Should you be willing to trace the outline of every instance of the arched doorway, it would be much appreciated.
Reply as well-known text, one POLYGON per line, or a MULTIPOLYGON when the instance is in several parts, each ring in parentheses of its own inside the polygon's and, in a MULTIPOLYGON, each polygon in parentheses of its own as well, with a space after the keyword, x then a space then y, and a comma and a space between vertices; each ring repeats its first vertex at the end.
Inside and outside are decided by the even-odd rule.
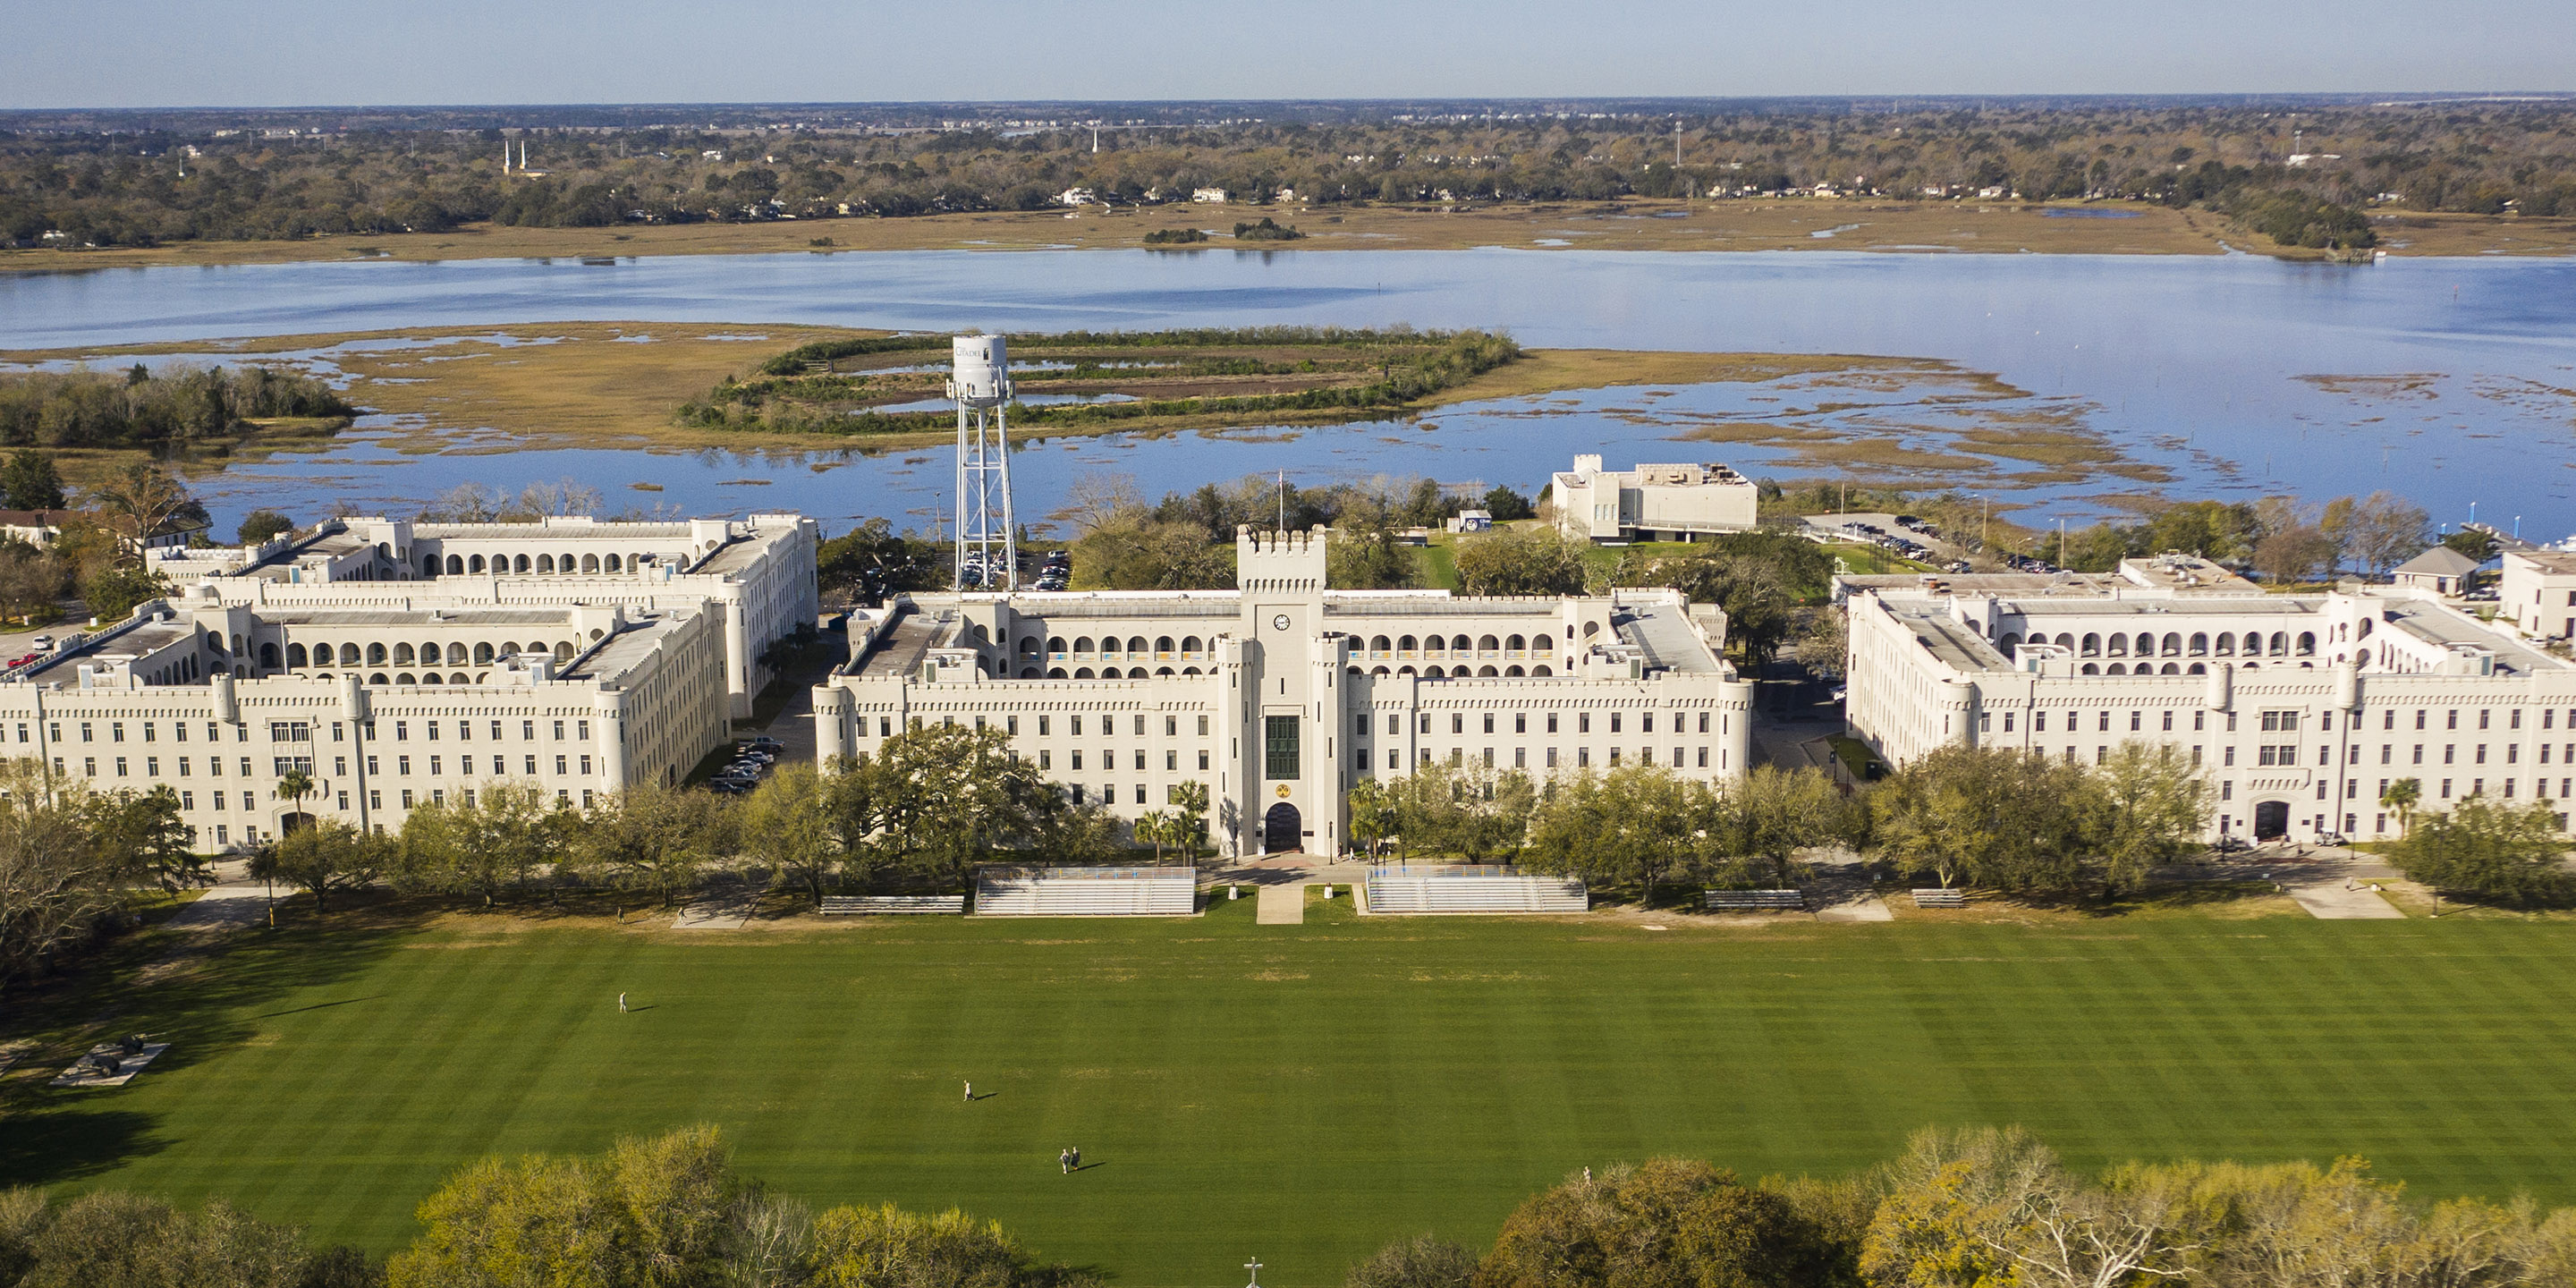
POLYGON ((286 814, 280 818, 280 832, 291 835, 311 829, 316 824, 315 816, 306 812, 297 811, 286 814))
POLYGON ((2254 811, 2254 836, 2257 843, 2285 838, 2289 828, 2288 803, 2283 801, 2264 801, 2257 804, 2254 811))
POLYGON ((1272 805, 1264 816, 1264 853, 1290 853, 1302 850, 1302 822, 1300 812, 1293 804, 1283 801, 1272 805))

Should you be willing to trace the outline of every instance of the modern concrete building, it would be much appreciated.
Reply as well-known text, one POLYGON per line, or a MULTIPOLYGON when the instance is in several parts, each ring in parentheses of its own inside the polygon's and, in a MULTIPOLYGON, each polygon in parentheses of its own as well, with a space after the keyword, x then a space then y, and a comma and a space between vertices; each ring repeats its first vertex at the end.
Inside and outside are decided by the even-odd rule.
POLYGON ((1166 807, 1172 787, 1194 780, 1210 789, 1212 838, 1229 853, 1340 852, 1348 839, 1344 791, 1361 778, 1399 776, 1424 763, 1474 764, 1541 776, 1649 762, 1712 781, 1741 774, 1748 748, 1751 689, 1722 657, 1724 615, 1669 591, 1622 592, 1614 597, 1470 598, 1439 591, 1336 591, 1325 589, 1326 533, 1264 533, 1238 532, 1238 586, 1224 591, 915 595, 853 621, 851 661, 815 692, 818 755, 827 768, 841 757, 861 758, 908 726, 946 722, 999 728, 1069 794, 1130 818, 1166 807))
POLYGON ((1685 540, 1709 534, 1752 529, 1757 523, 1758 487, 1729 467, 1717 464, 1642 464, 1630 471, 1606 471, 1598 454, 1576 456, 1571 470, 1554 474, 1550 494, 1559 526, 1567 533, 1602 542, 1685 540))
MULTIPOLYGON (((328 520, 306 535, 283 537, 259 547, 156 551, 149 565, 176 585, 203 584, 219 602, 284 607, 403 611, 418 596, 498 607, 621 605, 652 610, 709 603, 717 613, 728 714, 743 719, 772 673, 760 660, 768 646, 814 624, 819 606, 816 572, 819 525, 794 514, 754 514, 747 518, 627 523, 574 516, 526 523, 428 524, 378 518, 328 520)), ((397 683, 398 671, 369 668, 369 683, 397 683)))
POLYGON ((1897 766, 1948 743, 2009 747, 2095 764, 2125 740, 2169 747, 2207 773, 2216 790, 2211 835, 2310 840, 2332 832, 2363 839, 2391 836, 2398 822, 2377 803, 2393 780, 2416 778, 2428 810, 2472 796, 2562 801, 2576 790, 2576 666, 2542 653, 2419 589, 2358 587, 2317 595, 2264 595, 2239 582, 2143 584, 2128 577, 2083 579, 1955 579, 1957 584, 1846 585, 1849 631, 1847 721, 1852 732, 1897 766))
POLYGON ((2542 549, 2504 551, 2498 587, 2499 614, 2527 635, 2539 638, 2565 640, 2576 639, 2576 552, 2542 549))

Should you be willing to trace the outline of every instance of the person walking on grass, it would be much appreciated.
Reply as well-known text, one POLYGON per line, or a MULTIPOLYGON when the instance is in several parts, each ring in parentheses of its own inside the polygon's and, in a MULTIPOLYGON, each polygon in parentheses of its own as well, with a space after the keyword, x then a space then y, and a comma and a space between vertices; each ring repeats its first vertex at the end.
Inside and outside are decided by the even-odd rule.
POLYGON ((629 1009, 627 999, 627 995, 624 991, 618 995, 618 1002, 617 1002, 619 1013, 624 1014, 629 1013, 629 1009))
POLYGON ((1078 1172, 1082 1168, 1080 1147, 1072 1147, 1069 1152, 1069 1171, 1078 1172))
POLYGON ((975 1098, 972 1089, 971 1081, 964 1082, 964 1101, 971 1104, 975 1098))
POLYGON ((1063 1173, 1070 1174, 1073 1169, 1071 1149, 1062 1149, 1059 1154, 1060 1167, 1063 1173))

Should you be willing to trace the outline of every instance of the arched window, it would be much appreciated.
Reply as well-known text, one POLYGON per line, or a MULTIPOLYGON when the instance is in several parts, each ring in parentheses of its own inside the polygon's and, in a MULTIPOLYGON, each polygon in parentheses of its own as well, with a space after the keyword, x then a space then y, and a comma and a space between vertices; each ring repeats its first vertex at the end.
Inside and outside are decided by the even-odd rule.
POLYGON ((1024 637, 1019 641, 1018 654, 1024 657, 1033 657, 1038 655, 1040 651, 1040 643, 1036 637, 1024 637))
POLYGON ((530 573, 532 568, 530 557, 524 554, 516 556, 514 563, 514 571, 520 574, 530 573))
POLYGON ((1167 665, 1156 669, 1155 675, 1159 677, 1168 677, 1174 675, 1173 669, 1167 665))
POLYGON ((1504 646, 1507 651, 1514 652, 1525 651, 1527 646, 1524 636, 1515 634, 1507 637, 1504 646))
POLYGON ((1074 642, 1074 652, 1079 656, 1093 652, 1093 640, 1089 637, 1078 637, 1074 642))
POLYGON ((1089 680, 1095 678, 1095 674, 1091 668, 1083 667, 1075 670, 1074 679, 1089 680))
POLYGON ((479 574, 485 572, 486 568, 484 555, 477 554, 469 557, 466 568, 469 573, 479 574))
POLYGON ((305 668, 308 664, 307 653, 303 645, 290 643, 287 648, 286 653, 287 666, 291 669, 305 668))
POLYGON ((478 665, 489 665, 494 659, 494 652, 490 644, 478 642, 473 649, 473 662, 478 665))
POLYGON ((441 676, 435 672, 429 672, 422 676, 421 683, 425 685, 438 685, 443 683, 441 676))
POLYGON ((407 643, 398 643, 393 650, 392 660, 395 664, 399 665, 412 663, 415 659, 413 646, 407 643))
POLYGON ((1476 673, 1479 678, 1497 677, 1499 671, 1493 666, 1489 664, 1478 667, 1476 673))
POLYGON ((2179 673, 2179 668, 2177 663, 2167 662, 2162 665, 2160 669, 2160 674, 2169 675, 2174 675, 2179 673))
POLYGON ((990 637, 985 626, 980 623, 970 624, 969 635, 972 642, 979 645, 989 643, 990 637))
POLYGON ((2188 665, 2185 673, 2189 675, 2206 675, 2206 667, 2204 663, 2194 662, 2188 665))
POLYGON ((613 574, 621 571, 621 560, 619 555, 613 553, 606 556, 603 562, 604 571, 613 574))
POLYGON ((1443 666, 1435 664, 1427 668, 1424 674, 1428 678, 1446 678, 1443 666))
POLYGON ((447 557, 447 572, 451 574, 462 574, 465 570, 463 558, 452 555, 447 557))
POLYGON ((551 555, 541 554, 536 557, 536 573, 541 575, 550 574, 554 571, 554 562, 551 555))
POLYGON ((559 661, 567 661, 573 657, 575 651, 573 646, 570 642, 558 641, 553 648, 553 656, 559 661))
MULTIPOLYGON (((2125 675, 2127 670, 2125 663, 2109 663, 2106 674, 2113 676, 2125 675)), ((2088 667, 2086 672, 2090 673, 2092 668, 2088 667)))
POLYGON ((1181 643, 1181 648, 1184 654, 1195 654, 1203 651, 1203 640, 1194 635, 1184 637, 1181 643))
POLYGON ((1201 669, 1195 666, 1184 667, 1183 674, 1186 676, 1194 676, 1202 674, 1201 669))
POLYGON ((2057 647, 2071 651, 2074 647, 2074 639, 2070 634, 2060 633, 2055 638, 2054 643, 2057 647))
POLYGON ((1173 638, 1168 636, 1161 636, 1156 638, 1154 646, 1155 652, 1159 655, 1168 654, 1175 651, 1175 644, 1173 638))
POLYGON ((1050 636, 1047 641, 1046 647, 1048 652, 1052 654, 1061 654, 1067 651, 1065 640, 1061 637, 1054 637, 1050 636))
POLYGON ((1542 664, 1532 667, 1532 675, 1539 677, 1551 676, 1553 672, 1550 666, 1542 664))
POLYGON ((599 559, 595 554, 586 554, 582 557, 581 566, 581 571, 587 574, 594 574, 600 571, 599 559))
POLYGON ((1525 673, 1524 668, 1517 664, 1505 667, 1503 674, 1507 677, 1523 677, 1525 673))
POLYGON ((2287 632, 2272 632, 2268 652, 2270 656, 2287 656, 2289 651, 2287 632))
POLYGON ((1058 667, 1049 669, 1047 678, 1060 680, 1067 678, 1067 674, 1064 668, 1058 667))
POLYGON ((259 650, 260 664, 263 668, 276 669, 279 664, 279 653, 276 645, 272 643, 262 643, 259 650))
POLYGON ((408 686, 418 683, 417 677, 410 673, 405 672, 397 675, 394 682, 399 685, 408 686))
MULTIPOLYGON (((2082 638, 2080 649, 2081 655, 2088 657, 2100 656, 2102 651, 2101 641, 2099 635, 2088 632, 2082 638)), ((2094 673, 2088 669, 2087 673, 2094 673)))
POLYGON ((1600 629, 1600 621, 1586 621, 1583 625, 1582 635, 1587 639, 1597 634, 1600 629))
POLYGON ((1398 649, 1402 652, 1413 652, 1419 650, 1419 643, 1416 637, 1409 635, 1403 635, 1398 642, 1398 649))
POLYGON ((2316 652, 2317 646, 2316 635, 2312 632, 2302 632, 2297 638, 2297 653, 2301 656, 2313 656, 2316 652))
POLYGON ((1401 676, 1411 676, 1417 674, 1416 668, 1409 664, 1398 667, 1397 674, 1401 676))
POLYGON ((427 577, 436 577, 439 572, 439 559, 433 555, 425 555, 422 559, 422 574, 427 577))
POLYGON ((1460 653, 1468 653, 1473 647, 1468 637, 1459 635, 1453 638, 1451 642, 1453 652, 1460 653))
POLYGON ((2080 674, 2088 676, 2097 675, 2101 673, 2098 665, 2093 663, 2084 663, 2081 668, 2080 674))
POLYGON ((2107 656, 2124 657, 2128 655, 2128 640, 2123 634, 2115 632, 2108 636, 2104 651, 2107 656))
POLYGON ((1501 645, 1497 637, 1487 634, 1479 638, 1477 647, 1480 652, 1491 652, 1499 649, 1501 645))
POLYGON ((1143 636, 1129 638, 1127 650, 1131 655, 1141 655, 1147 652, 1147 643, 1143 636))
POLYGON ((1390 651, 1392 646, 1388 636, 1379 635, 1371 638, 1368 647, 1371 652, 1381 654, 1390 651))
POLYGON ((2236 640, 2234 634, 2229 632, 2221 632, 2216 636, 2214 652, 2217 657, 2234 656, 2236 640))
POLYGON ((570 575, 575 572, 576 564, 575 557, 570 551, 557 556, 557 571, 564 575, 570 575))
POLYGON ((2188 645, 2188 653, 2192 656, 2207 656, 2209 651, 2209 636, 2204 632, 2193 632, 2189 638, 2188 645))
POLYGON ((2363 618, 2358 625, 2358 630, 2355 638, 2366 640, 2371 634, 2374 628, 2374 621, 2369 618, 2363 618))
POLYGON ((1389 668, 1381 665, 1372 669, 1370 673, 1373 677, 1385 677, 1390 675, 1389 668))
POLYGON ((384 685, 388 683, 387 675, 381 672, 373 673, 369 678, 368 683, 375 685, 384 685))

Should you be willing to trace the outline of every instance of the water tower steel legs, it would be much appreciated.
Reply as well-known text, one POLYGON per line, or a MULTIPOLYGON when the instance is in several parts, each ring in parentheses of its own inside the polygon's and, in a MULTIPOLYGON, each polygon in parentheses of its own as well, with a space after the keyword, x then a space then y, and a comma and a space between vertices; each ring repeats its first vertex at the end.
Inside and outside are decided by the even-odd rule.
POLYGON ((961 405, 958 410, 957 479, 958 510, 954 559, 955 584, 963 589, 970 551, 981 559, 983 588, 1016 591, 1016 527, 1012 504, 1006 422, 1001 407, 978 408, 961 405))

